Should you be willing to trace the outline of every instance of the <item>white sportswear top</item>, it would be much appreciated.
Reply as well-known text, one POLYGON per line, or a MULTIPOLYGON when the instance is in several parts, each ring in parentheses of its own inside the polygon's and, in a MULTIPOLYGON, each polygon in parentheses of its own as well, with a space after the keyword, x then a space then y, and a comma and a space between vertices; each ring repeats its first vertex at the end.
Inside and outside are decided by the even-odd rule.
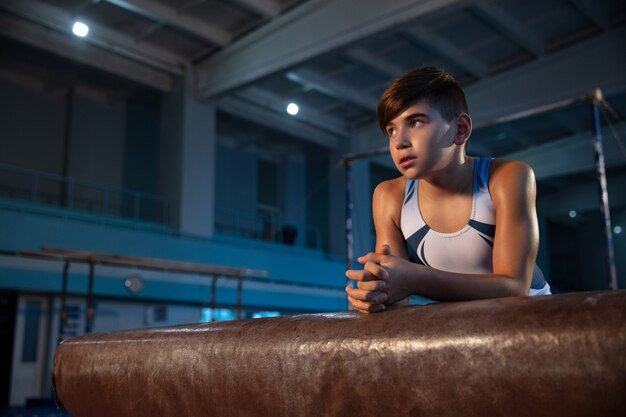
MULTIPOLYGON (((420 211, 418 199, 418 180, 406 180, 405 197, 401 215, 401 230, 406 241, 410 261, 446 271, 464 273, 493 273, 493 245, 495 234, 495 212, 488 186, 489 182, 489 167, 492 159, 475 157, 473 179, 473 199, 470 219, 467 225, 459 231, 451 233, 441 233, 431 229, 423 219, 420 211)), ((535 264, 529 295, 544 295, 551 294, 549 285, 546 281, 541 270, 535 264)))

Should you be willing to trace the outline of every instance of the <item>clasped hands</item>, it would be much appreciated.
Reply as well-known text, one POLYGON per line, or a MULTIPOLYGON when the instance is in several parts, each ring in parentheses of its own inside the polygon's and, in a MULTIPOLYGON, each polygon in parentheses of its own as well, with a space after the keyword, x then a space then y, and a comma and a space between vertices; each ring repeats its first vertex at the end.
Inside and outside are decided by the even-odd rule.
POLYGON ((357 282, 357 289, 348 285, 345 289, 348 295, 348 299, 354 308, 364 313, 370 313, 384 311, 386 306, 394 304, 408 296, 411 292, 407 285, 406 268, 409 262, 392 254, 389 245, 383 245, 379 253, 369 253, 358 258, 358 262, 364 266, 364 270, 346 270, 346 277, 357 282))

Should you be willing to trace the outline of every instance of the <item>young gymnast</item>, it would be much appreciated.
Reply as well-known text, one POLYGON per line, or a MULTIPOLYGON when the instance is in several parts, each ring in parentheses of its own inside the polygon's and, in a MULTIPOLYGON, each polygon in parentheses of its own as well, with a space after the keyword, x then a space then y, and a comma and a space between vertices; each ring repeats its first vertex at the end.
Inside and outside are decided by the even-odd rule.
POLYGON ((357 288, 346 286, 347 297, 355 309, 365 313, 383 311, 386 306, 396 304, 413 294, 440 301, 550 294, 550 288, 535 262, 539 240, 535 203, 536 189, 534 174, 530 166, 522 162, 466 156, 465 147, 472 131, 472 123, 462 89, 451 75, 439 68, 425 67, 408 72, 396 78, 383 94, 378 105, 378 124, 388 138, 390 154, 401 176, 377 185, 373 197, 373 214, 376 231, 376 251, 357 258, 365 269, 346 271, 346 277, 357 282, 357 288))

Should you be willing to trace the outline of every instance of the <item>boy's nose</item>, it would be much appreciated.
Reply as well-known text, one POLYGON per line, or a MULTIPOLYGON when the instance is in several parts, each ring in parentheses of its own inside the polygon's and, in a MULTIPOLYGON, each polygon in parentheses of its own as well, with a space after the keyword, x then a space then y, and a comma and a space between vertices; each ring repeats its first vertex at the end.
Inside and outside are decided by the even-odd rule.
POLYGON ((397 150, 399 150, 407 148, 411 146, 411 144, 406 135, 403 131, 399 131, 395 138, 394 145, 397 150))

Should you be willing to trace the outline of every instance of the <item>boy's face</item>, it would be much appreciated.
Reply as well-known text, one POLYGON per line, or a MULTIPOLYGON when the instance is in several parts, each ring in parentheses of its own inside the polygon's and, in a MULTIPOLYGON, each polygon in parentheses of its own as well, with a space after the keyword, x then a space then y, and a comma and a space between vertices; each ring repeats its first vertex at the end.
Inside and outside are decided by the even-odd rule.
POLYGON ((424 101, 420 101, 404 109, 398 116, 387 124, 386 131, 389 141, 390 154, 399 172, 409 179, 418 179, 431 172, 445 166, 454 149, 454 138, 456 131, 453 121, 446 121, 437 110, 424 101))

